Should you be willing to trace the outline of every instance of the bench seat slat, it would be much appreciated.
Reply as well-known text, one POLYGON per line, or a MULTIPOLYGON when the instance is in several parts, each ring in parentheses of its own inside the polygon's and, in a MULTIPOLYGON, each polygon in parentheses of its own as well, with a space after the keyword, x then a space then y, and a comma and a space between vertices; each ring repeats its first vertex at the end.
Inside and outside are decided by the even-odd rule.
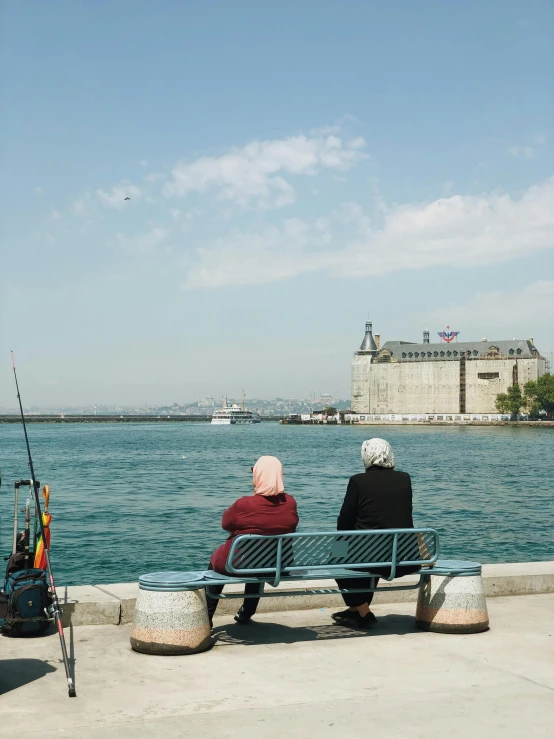
MULTIPOLYGON (((281 583, 294 582, 301 582, 321 579, 319 580, 354 578, 367 578, 372 576, 381 577, 378 572, 370 573, 364 571, 332 567, 334 568, 320 569, 308 568, 296 571, 295 573, 283 577, 281 583)), ((213 582, 214 585, 228 584, 257 583, 263 583, 271 585, 274 577, 248 577, 224 575, 213 571, 206 571, 205 575, 205 579, 213 582)))

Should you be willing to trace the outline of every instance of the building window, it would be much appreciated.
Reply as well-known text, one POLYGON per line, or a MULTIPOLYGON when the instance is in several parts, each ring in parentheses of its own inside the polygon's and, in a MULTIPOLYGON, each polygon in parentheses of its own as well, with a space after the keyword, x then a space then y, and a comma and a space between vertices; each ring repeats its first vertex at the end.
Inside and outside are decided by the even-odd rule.
POLYGON ((441 351, 440 354, 441 357, 444 357, 445 356, 445 352, 443 351, 441 351))
POLYGON ((479 352, 477 350, 473 350, 473 354, 474 356, 478 356, 479 352))
POLYGON ((427 357, 429 357, 429 359, 432 355, 432 354, 429 350, 427 353, 427 357))
POLYGON ((523 354, 522 353, 522 350, 519 348, 518 348, 516 353, 519 355, 523 354))
POLYGON ((407 356, 405 352, 402 353, 402 358, 406 358, 406 356, 407 356))
POLYGON ((478 373, 478 378, 487 380, 498 379, 499 377, 499 372, 484 372, 482 373, 478 373))
POLYGON ((438 356, 438 352, 436 350, 433 354, 434 357, 437 357, 438 356))
POLYGON ((418 358, 419 358, 419 352, 415 352, 415 357, 418 358))
POLYGON ((452 352, 451 351, 447 351, 446 355, 449 357, 453 356, 452 355, 452 352))
POLYGON ((408 355, 409 358, 412 358, 413 357, 413 353, 411 352, 409 352, 408 355))
POLYGON ((456 351, 453 352, 454 357, 457 357, 458 356, 458 352, 456 351))
POLYGON ((512 347, 509 351, 509 353, 512 357, 514 353, 514 349, 512 347))

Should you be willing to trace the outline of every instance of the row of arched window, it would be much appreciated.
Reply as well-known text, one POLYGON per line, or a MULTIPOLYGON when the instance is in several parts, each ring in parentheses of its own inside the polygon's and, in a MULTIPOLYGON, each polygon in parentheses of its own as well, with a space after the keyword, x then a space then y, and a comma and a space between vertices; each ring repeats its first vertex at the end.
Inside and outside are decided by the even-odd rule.
MULTIPOLYGON (((480 355, 478 350, 463 352, 465 351, 459 352, 456 350, 451 351, 447 350, 448 351, 420 352, 402 352, 402 359, 411 358, 424 358, 453 357, 464 356, 468 357, 472 355, 476 357, 480 355)), ((516 351, 513 348, 509 350, 510 357, 515 354, 522 355, 522 351, 519 347, 516 351)))

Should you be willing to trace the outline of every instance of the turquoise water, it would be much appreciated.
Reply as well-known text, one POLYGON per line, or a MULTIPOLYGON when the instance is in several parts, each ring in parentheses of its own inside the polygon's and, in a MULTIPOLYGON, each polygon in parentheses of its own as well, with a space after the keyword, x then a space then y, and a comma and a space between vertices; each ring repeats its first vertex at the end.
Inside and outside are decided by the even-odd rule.
MULTIPOLYGON (((250 468, 261 454, 276 454, 284 464, 286 490, 297 498, 302 529, 333 530, 349 476, 361 470, 360 445, 368 436, 381 436, 390 441, 396 453, 397 468, 409 471, 413 478, 415 524, 432 526, 440 531, 442 555, 492 562, 554 560, 554 435, 551 429, 496 427, 391 427, 281 426, 271 423, 233 427, 186 423, 134 424, 31 424, 28 429, 37 478, 51 486, 52 558, 58 584, 101 583, 136 581, 140 573, 164 569, 197 569, 208 564, 211 551, 226 538, 220 528, 222 511, 238 497, 252 492, 250 468)), ((18 425, 0 425, 0 466, 3 471, 3 485, 0 491, 0 540, 3 554, 9 554, 11 521, 13 513, 13 482, 29 476, 22 428, 18 425)))

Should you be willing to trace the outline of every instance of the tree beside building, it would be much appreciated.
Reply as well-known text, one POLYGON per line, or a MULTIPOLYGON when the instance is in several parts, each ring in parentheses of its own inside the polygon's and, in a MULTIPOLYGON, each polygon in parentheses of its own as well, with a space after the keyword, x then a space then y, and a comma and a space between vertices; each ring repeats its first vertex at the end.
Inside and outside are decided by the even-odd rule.
POLYGON ((536 380, 527 382, 524 387, 525 394, 532 414, 537 414, 541 411, 545 412, 550 419, 554 413, 554 375, 550 374, 544 374, 536 380))
POLYGON ((500 413, 506 413, 511 415, 512 420, 516 420, 522 409, 527 403, 527 399, 523 394, 519 385, 517 384, 508 388, 507 393, 502 393, 498 394, 495 402, 496 408, 500 413))

